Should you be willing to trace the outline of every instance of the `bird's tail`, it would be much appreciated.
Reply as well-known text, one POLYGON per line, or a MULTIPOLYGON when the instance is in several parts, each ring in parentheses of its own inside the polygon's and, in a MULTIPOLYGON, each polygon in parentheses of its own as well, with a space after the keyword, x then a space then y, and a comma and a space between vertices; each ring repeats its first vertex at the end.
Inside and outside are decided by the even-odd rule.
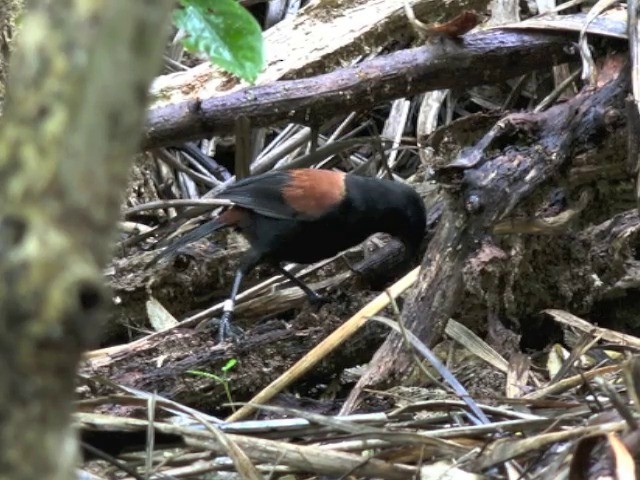
POLYGON ((169 258, 173 256, 181 249, 187 245, 207 236, 218 230, 225 228, 229 226, 227 223, 216 218, 205 223, 191 230, 187 233, 183 235, 176 241, 168 246, 151 260, 146 266, 145 269, 150 268, 164 258, 169 258))

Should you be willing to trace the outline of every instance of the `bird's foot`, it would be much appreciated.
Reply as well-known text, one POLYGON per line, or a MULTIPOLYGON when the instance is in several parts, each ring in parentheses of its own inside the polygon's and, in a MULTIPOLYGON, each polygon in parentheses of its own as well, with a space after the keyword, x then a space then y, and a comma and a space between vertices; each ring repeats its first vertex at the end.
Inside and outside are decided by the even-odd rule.
POLYGON ((224 311, 220 319, 218 335, 218 339, 219 343, 223 343, 229 338, 233 343, 237 343, 241 338, 244 334, 243 330, 236 326, 232 324, 233 313, 229 311, 224 311))

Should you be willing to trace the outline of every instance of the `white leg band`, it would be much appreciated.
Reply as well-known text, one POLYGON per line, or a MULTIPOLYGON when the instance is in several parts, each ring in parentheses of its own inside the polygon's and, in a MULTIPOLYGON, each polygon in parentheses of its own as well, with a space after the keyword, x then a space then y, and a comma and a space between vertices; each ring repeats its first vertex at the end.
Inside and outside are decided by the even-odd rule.
POLYGON ((227 299, 223 304, 223 312, 233 312, 234 310, 234 303, 231 299, 227 299))

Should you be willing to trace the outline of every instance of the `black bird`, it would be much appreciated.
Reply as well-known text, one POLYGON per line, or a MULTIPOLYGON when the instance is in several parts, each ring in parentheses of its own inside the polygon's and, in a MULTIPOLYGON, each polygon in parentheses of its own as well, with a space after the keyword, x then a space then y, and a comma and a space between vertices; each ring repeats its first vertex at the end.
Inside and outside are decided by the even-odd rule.
POLYGON ((243 277, 260 263, 270 263, 289 280, 301 288, 312 301, 322 300, 320 296, 292 274, 282 267, 281 262, 311 263, 330 257, 363 241, 376 232, 388 233, 402 241, 405 247, 405 258, 412 258, 417 254, 426 229, 426 213, 423 201, 411 187, 395 181, 351 175, 333 171, 312 169, 296 169, 266 173, 247 178, 232 184, 217 197, 234 203, 216 218, 188 232, 153 259, 152 264, 185 246, 222 228, 233 227, 239 229, 252 246, 242 259, 236 273, 229 298, 225 303, 218 336, 222 342, 229 335, 236 299, 243 277))

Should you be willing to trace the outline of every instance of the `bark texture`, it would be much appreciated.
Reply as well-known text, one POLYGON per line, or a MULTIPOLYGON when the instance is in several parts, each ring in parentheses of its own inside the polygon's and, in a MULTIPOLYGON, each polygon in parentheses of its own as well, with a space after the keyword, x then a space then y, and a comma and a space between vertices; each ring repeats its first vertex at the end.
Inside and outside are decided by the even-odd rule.
POLYGON ((55 2, 32 2, 22 22, 19 40, 12 58, 0 142, 0 477, 15 479, 72 479, 76 462, 76 443, 69 424, 75 371, 80 355, 99 331, 99 319, 109 303, 101 271, 109 257, 112 235, 126 181, 129 160, 139 144, 148 86, 159 67, 171 2, 114 0, 109 2, 60 0, 55 2))
MULTIPOLYGON (((507 115, 471 148, 463 150, 454 162, 436 168, 438 181, 448 189, 443 216, 437 231, 427 250, 418 283, 401 316, 405 325, 431 347, 441 339, 448 319, 458 313, 457 307, 465 301, 464 293, 471 293, 484 301, 486 309, 485 323, 497 318, 516 320, 533 314, 548 305, 562 305, 580 313, 592 306, 594 299, 602 298, 604 291, 593 279, 604 274, 593 264, 589 249, 569 240, 539 241, 536 249, 520 246, 521 251, 545 252, 548 256, 540 269, 531 268, 535 281, 528 285, 544 284, 537 289, 525 293, 521 286, 526 285, 527 271, 518 271, 515 241, 528 241, 532 237, 498 237, 495 233, 538 233, 558 235, 569 226, 537 226, 536 217, 548 217, 542 212, 527 211, 527 199, 538 205, 554 186, 561 185, 569 192, 578 191, 593 182, 593 175, 588 175, 584 159, 595 158, 597 150, 618 151, 624 147, 626 119, 623 113, 629 73, 625 72, 596 91, 586 90, 569 101, 541 113, 518 113, 507 115), (561 258, 582 258, 581 268, 568 270, 573 277, 559 282, 561 268, 555 269, 561 258), (521 225, 518 221, 499 223, 515 213, 525 217, 521 225), (526 306, 517 307, 518 298, 526 299, 526 306)), ((412 362, 399 335, 391 334, 375 356, 343 408, 343 413, 353 409, 363 388, 385 384, 404 376, 411 370, 412 362)), ((581 216, 593 220, 600 208, 589 208, 581 216)), ((614 154, 608 156, 620 170, 621 156, 614 154)), ((593 193, 587 189, 581 193, 585 199, 576 201, 585 203, 593 193)), ((601 208, 608 200, 603 195, 597 205, 601 208)), ((612 181, 614 169, 610 169, 608 178, 612 181)))
POLYGON ((235 119, 242 116, 251 119, 252 126, 266 126, 282 121, 319 124, 338 115, 371 108, 381 102, 443 88, 464 88, 505 80, 536 69, 547 67, 578 58, 571 38, 565 35, 542 33, 527 33, 495 30, 470 34, 457 41, 442 39, 436 43, 397 52, 329 73, 304 79, 280 81, 223 94, 207 92, 207 96, 193 97, 154 104, 149 111, 144 142, 147 148, 179 143, 192 138, 199 138, 212 134, 223 134, 233 132, 235 119))
POLYGON ((5 88, 7 76, 7 68, 12 48, 12 41, 16 33, 16 20, 22 12, 24 4, 23 0, 11 0, 0 3, 0 101, 3 101, 5 96, 5 88))

